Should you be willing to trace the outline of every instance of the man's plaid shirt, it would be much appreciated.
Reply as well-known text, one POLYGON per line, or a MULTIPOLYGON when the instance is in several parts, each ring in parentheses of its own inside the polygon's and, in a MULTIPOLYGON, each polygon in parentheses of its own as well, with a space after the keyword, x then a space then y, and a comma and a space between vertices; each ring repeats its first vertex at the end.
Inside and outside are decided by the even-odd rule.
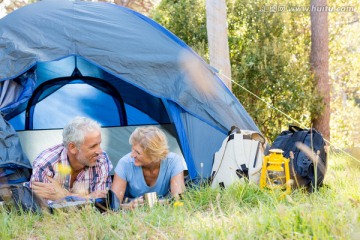
POLYGON ((77 176, 70 190, 70 173, 64 173, 59 170, 70 166, 67 156, 67 149, 61 144, 60 144, 42 151, 33 163, 33 171, 30 182, 30 187, 32 182, 49 182, 46 176, 52 177, 61 184, 64 188, 73 193, 77 193, 88 194, 97 190, 109 190, 111 183, 111 177, 109 174, 113 167, 111 162, 105 152, 100 155, 95 166, 84 168, 77 176))

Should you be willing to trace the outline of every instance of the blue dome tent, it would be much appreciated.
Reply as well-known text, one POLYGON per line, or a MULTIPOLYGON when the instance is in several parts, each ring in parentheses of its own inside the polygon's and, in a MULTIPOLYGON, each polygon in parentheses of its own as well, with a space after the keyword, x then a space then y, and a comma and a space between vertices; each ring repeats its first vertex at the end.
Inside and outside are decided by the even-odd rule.
MULTIPOLYGON (((78 115, 90 117, 100 122, 103 128, 111 132, 114 127, 122 128, 153 124, 165 127, 177 142, 188 168, 190 177, 210 177, 214 153, 219 149, 231 126, 235 125, 243 129, 259 131, 256 125, 240 103, 226 87, 213 69, 183 42, 173 34, 152 20, 132 10, 109 3, 59 0, 44 0, 21 8, 0 19, 0 111, 18 133, 25 132, 60 129, 72 118, 78 115)), ((108 144, 115 153, 124 146, 119 142, 126 142, 129 135, 113 132, 117 139, 108 144)), ((29 145, 39 145, 34 139, 27 139, 29 145)), ((113 164, 120 160, 111 158, 113 164)))

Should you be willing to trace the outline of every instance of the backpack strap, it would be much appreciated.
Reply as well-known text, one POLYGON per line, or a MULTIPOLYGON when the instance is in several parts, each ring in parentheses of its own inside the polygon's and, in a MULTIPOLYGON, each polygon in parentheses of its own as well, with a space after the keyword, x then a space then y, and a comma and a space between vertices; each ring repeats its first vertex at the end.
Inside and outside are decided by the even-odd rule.
POLYGON ((253 168, 255 168, 257 163, 258 154, 259 152, 260 142, 258 142, 257 146, 256 153, 253 163, 253 168))
POLYGON ((247 178, 248 180, 249 178, 249 170, 246 166, 245 164, 241 164, 240 168, 235 171, 237 176, 241 179, 243 177, 247 178))
POLYGON ((289 125, 289 131, 293 133, 296 132, 305 130, 304 129, 299 127, 295 125, 289 125))
POLYGON ((232 134, 237 133, 241 133, 240 127, 239 129, 237 126, 232 126, 230 130, 228 132, 228 136, 230 136, 232 134))
MULTIPOLYGON (((218 167, 215 171, 213 168, 212 174, 210 178, 211 183, 215 178, 223 162, 225 154, 226 153, 229 141, 234 140, 234 134, 231 134, 231 131, 229 131, 229 134, 226 141, 223 153, 221 157, 221 159, 218 167)), ((225 188, 225 186, 223 182, 220 182, 219 184, 221 188, 225 188)))

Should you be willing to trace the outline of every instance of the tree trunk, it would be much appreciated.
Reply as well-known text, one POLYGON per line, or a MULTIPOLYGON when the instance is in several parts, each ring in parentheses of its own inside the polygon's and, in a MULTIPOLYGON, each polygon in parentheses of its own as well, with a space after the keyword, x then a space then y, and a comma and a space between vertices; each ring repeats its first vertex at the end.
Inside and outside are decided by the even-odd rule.
POLYGON ((310 64, 311 62, 311 70, 314 75, 316 83, 316 87, 319 93, 322 98, 324 106, 323 112, 319 113, 312 117, 313 121, 313 127, 320 131, 326 140, 330 141, 330 91, 329 74, 328 76, 329 68, 329 50, 328 45, 329 41, 328 36, 328 23, 327 0, 311 0, 311 47, 310 64))
POLYGON ((231 90, 232 89, 231 82, 231 70, 229 52, 228 39, 227 28, 226 5, 225 0, 206 0, 206 8, 207 28, 209 51, 210 61, 210 65, 219 70, 221 74, 220 76, 223 81, 227 87, 231 90))

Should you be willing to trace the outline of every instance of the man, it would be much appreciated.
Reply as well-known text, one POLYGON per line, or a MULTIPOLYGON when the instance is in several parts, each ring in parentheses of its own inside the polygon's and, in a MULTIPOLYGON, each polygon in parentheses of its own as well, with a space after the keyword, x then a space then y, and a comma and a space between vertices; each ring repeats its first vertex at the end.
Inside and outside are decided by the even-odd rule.
POLYGON ((75 196, 89 198, 102 198, 106 197, 107 191, 110 187, 111 183, 111 178, 109 174, 112 168, 112 164, 107 155, 101 148, 101 129, 98 123, 90 119, 83 117, 76 117, 67 125, 63 128, 63 143, 45 150, 33 161, 33 171, 30 182, 30 185, 35 194, 44 199, 53 201, 61 199, 68 196, 75 196))

